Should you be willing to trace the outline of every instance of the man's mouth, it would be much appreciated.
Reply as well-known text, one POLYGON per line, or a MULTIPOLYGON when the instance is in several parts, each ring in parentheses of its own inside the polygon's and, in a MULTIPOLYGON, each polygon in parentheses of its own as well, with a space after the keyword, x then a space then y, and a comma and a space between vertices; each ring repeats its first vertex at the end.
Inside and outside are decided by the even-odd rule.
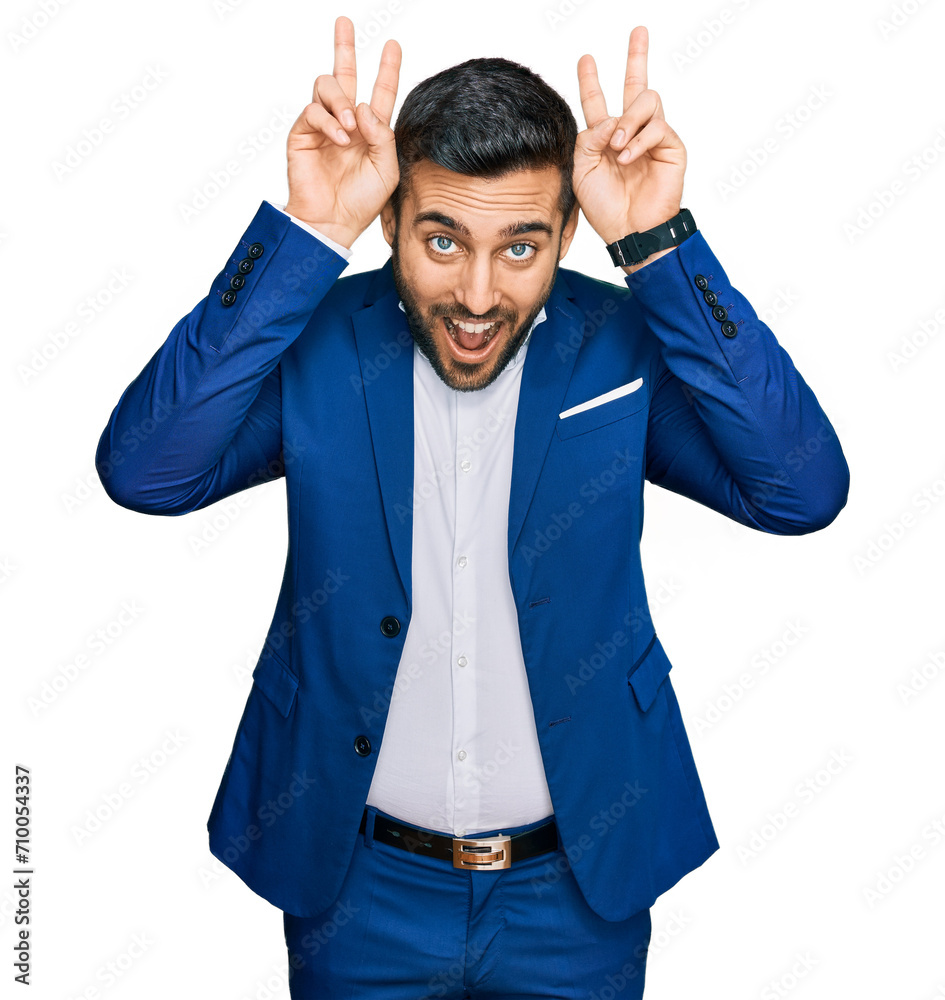
POLYGON ((443 321, 449 339, 460 351, 456 354, 462 360, 473 362, 480 360, 488 354, 492 343, 497 337, 503 326, 503 320, 479 322, 464 320, 454 320, 444 316, 443 321))

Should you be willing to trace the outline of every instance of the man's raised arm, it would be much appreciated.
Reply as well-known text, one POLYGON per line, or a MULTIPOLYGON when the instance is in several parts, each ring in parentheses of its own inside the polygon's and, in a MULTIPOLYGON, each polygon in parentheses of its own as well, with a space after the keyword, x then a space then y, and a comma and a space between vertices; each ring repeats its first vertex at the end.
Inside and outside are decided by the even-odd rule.
POLYGON ((183 514, 281 474, 283 451, 279 360, 347 264, 344 258, 291 219, 290 215, 346 249, 374 219, 396 186, 399 176, 391 122, 402 54, 396 41, 386 43, 370 104, 356 105, 356 73, 353 24, 345 17, 336 21, 334 71, 316 79, 312 100, 293 125, 287 141, 289 196, 285 214, 264 202, 205 297, 173 330, 117 403, 99 440, 95 465, 107 494, 120 505, 148 514, 183 514))

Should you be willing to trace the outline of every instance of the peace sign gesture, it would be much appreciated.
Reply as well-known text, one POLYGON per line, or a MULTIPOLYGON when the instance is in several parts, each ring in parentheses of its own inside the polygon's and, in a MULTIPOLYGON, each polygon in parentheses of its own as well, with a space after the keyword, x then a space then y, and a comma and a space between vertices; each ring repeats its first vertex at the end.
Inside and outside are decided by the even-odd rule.
POLYGON ((671 219, 680 209, 687 151, 678 136, 666 123, 659 94, 647 88, 648 31, 644 26, 637 26, 630 35, 621 117, 608 117, 605 99, 599 83, 595 61, 590 55, 582 56, 578 64, 581 103, 588 128, 577 137, 573 179, 575 194, 588 221, 607 244, 634 232, 646 230, 671 219))
POLYGON ((333 73, 316 78, 311 101, 291 128, 287 141, 289 199, 285 210, 348 248, 376 217, 398 183, 399 175, 393 132, 390 127, 399 78, 402 50, 395 40, 386 41, 370 103, 356 104, 357 75, 353 23, 345 16, 335 21, 333 73))

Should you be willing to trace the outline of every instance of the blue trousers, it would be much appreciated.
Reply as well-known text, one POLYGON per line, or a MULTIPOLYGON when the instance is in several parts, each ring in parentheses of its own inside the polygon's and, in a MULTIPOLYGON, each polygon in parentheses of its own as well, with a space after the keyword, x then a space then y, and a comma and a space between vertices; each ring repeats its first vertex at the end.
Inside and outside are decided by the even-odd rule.
MULTIPOLYGON (((372 840, 375 810, 369 809, 366 833, 358 839, 347 875, 336 903, 314 918, 284 914, 291 1000, 391 1000, 561 998, 572 1000, 639 1000, 642 996, 651 925, 649 910, 643 910, 622 922, 606 922, 586 904, 561 849, 516 863, 510 869, 469 871, 452 868, 452 862, 418 855, 372 840)), ((511 829, 477 832, 474 836, 522 833, 538 823, 511 829)))

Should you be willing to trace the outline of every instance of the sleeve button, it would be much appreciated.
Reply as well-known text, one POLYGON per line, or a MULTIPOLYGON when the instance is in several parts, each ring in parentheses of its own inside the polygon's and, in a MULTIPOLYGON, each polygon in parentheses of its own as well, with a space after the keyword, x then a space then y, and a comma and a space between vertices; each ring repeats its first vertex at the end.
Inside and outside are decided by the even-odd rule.
POLYGON ((697 274, 694 279, 694 282, 697 288, 701 291, 705 291, 708 287, 708 282, 706 278, 701 274, 697 274))
POLYGON ((235 291, 229 289, 223 293, 221 298, 222 306, 227 307, 231 306, 237 301, 237 295, 235 291))
POLYGON ((711 290, 707 290, 703 292, 703 297, 706 303, 711 307, 717 306, 718 298, 715 292, 711 290))
POLYGON ((727 311, 722 305, 716 305, 712 311, 713 316, 717 321, 722 322, 726 320, 728 316, 727 311))
POLYGON ((252 271, 254 264, 253 260, 248 257, 246 257, 239 262, 238 267, 239 272, 244 275, 252 271))
POLYGON ((734 338, 737 333, 737 325, 728 319, 727 321, 723 322, 721 327, 721 331, 726 338, 734 338))
POLYGON ((262 244, 257 242, 249 246, 247 252, 247 256, 252 259, 255 260, 261 257, 264 252, 264 248, 262 244))

